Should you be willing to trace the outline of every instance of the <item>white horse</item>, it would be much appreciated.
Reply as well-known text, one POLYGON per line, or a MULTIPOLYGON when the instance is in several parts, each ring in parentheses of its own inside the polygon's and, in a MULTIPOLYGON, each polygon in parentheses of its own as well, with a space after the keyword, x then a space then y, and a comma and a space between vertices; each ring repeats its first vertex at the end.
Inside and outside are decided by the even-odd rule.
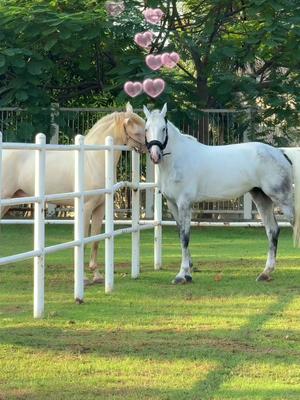
POLYGON ((217 146, 208 146, 200 143, 195 139, 182 133, 171 123, 166 118, 167 106, 165 105, 160 113, 159 109, 151 112, 144 106, 144 112, 147 118, 145 129, 146 133, 146 144, 152 161, 159 166, 161 191, 167 200, 167 204, 177 223, 180 235, 182 251, 182 259, 180 271, 176 276, 172 283, 185 283, 192 280, 191 270, 192 264, 188 247, 190 234, 191 207, 193 202, 225 200, 236 198, 246 193, 250 192, 264 223, 269 242, 269 249, 265 270, 258 276, 257 280, 271 280, 270 275, 275 268, 277 244, 279 233, 279 228, 273 213, 274 205, 279 206, 294 227, 294 242, 299 245, 300 233, 300 149, 279 149, 259 142, 217 146), (293 180, 295 188, 295 196, 293 196, 293 180))
MULTIPOLYGON (((120 145, 126 144, 134 148, 145 149, 145 139, 144 120, 133 112, 132 106, 128 103, 125 112, 115 112, 100 119, 89 131, 85 138, 85 144, 105 144, 106 136, 113 136, 115 144, 120 145)), ((35 171, 34 167, 35 157, 34 152, 30 150, 4 150, 2 170, 2 189, 1 198, 9 198, 34 195, 34 177, 35 171)), ((46 175, 45 188, 46 194, 69 192, 74 191, 74 151, 49 151, 46 155, 46 175)), ((104 151, 85 151, 85 190, 91 190, 105 187, 105 162, 104 151)), ((105 199, 104 195, 86 197, 84 205, 85 236, 88 235, 91 217, 91 234, 96 235, 100 233, 105 207, 105 199)), ((92 246, 89 267, 93 272, 93 283, 99 283, 103 281, 97 262, 98 242, 94 242, 92 246)), ((60 205, 73 205, 73 199, 66 199, 54 202, 60 205)), ((120 157, 121 151, 115 151, 114 156, 115 169, 120 157)), ((1 209, 1 217, 7 212, 8 207, 1 209)))

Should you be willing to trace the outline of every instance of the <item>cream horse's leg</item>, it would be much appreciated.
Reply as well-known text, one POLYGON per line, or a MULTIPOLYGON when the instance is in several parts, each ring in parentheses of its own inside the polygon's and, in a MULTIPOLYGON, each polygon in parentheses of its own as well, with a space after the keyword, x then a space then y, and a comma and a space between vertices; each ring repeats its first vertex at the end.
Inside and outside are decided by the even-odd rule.
MULTIPOLYGON (((93 283, 103 283, 104 279, 103 275, 101 275, 99 271, 99 267, 97 263, 97 258, 98 252, 99 242, 93 242, 92 245, 90 258, 89 267, 93 272, 93 283)), ((92 211, 91 236, 100 234, 105 210, 105 204, 104 202, 92 211)))
MULTIPOLYGON (((92 211, 90 207, 87 207, 86 203, 85 205, 84 214, 84 237, 88 237, 89 236, 90 220, 92 211)), ((90 282, 85 272, 84 279, 84 285, 86 286, 90 284, 90 282)), ((86 244, 85 246, 85 251, 86 249, 86 244)))
POLYGON ((0 210, 0 218, 2 218, 6 213, 9 209, 9 207, 1 207, 0 210))

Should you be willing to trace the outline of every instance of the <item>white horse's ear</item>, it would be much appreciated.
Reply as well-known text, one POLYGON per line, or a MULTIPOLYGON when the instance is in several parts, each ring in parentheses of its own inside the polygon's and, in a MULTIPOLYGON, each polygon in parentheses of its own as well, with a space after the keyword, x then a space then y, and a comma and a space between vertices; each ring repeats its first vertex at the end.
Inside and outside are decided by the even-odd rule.
POLYGON ((149 118, 151 113, 150 112, 146 106, 144 104, 143 109, 143 111, 147 119, 149 118))
POLYGON ((167 103, 165 103, 162 109, 160 114, 165 118, 167 113, 167 103))
POLYGON ((133 108, 130 102, 127 102, 126 107, 126 112, 132 113, 133 112, 133 108))

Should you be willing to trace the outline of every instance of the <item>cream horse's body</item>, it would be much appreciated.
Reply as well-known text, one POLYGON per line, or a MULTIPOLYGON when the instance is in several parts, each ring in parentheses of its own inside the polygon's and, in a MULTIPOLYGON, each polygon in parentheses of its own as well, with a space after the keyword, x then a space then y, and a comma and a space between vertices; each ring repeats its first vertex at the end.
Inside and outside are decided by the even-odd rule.
MULTIPOLYGON (((136 143, 141 149, 145 142, 144 120, 134 113, 129 103, 125 112, 116 112, 102 118, 91 128, 85 138, 85 144, 104 144, 106 136, 112 136, 116 145, 136 143)), ((34 195, 34 176, 35 170, 34 165, 35 159, 34 152, 30 150, 5 150, 3 160, 2 171, 2 189, 1 198, 8 198, 34 195)), ((46 155, 46 172, 45 189, 47 194, 70 192, 74 191, 74 151, 49 151, 46 155)), ((85 191, 105 187, 105 159, 103 151, 85 151, 85 191)), ((84 205, 85 231, 85 237, 89 231, 90 219, 92 220, 91 227, 91 235, 100 234, 104 211, 105 199, 103 195, 86 197, 84 205)), ((94 273, 93 281, 101 283, 103 279, 99 272, 97 262, 98 242, 94 242, 92 248, 89 266, 94 273)), ((67 205, 73 205, 73 199, 57 201, 54 204, 67 205)), ((120 158, 120 152, 115 151, 114 156, 115 168, 120 158)), ((1 217, 9 210, 5 207, 1 212, 1 217)))

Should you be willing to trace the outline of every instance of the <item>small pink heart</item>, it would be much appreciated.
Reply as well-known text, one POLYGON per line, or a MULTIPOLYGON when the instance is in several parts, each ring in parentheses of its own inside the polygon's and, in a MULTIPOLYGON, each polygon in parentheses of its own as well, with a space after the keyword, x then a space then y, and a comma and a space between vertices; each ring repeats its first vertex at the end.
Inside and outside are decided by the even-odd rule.
POLYGON ((149 48, 151 45, 153 38, 153 32, 149 31, 148 31, 141 33, 137 33, 134 38, 135 43, 139 45, 140 47, 145 48, 149 48))
POLYGON ((164 13, 161 9, 157 8, 158 9, 147 8, 147 9, 143 11, 144 16, 146 21, 151 24, 159 24, 164 15, 164 13))
POLYGON ((146 63, 149 68, 153 70, 157 70, 160 69, 163 64, 162 61, 161 55, 155 55, 149 54, 151 55, 147 55, 146 59, 146 63))
POLYGON ((107 1, 106 4, 106 8, 108 13, 112 16, 117 16, 123 13, 125 9, 125 5, 123 1, 107 1))
POLYGON ((124 90, 128 96, 129 95, 131 97, 135 97, 141 94, 143 90, 143 86, 141 82, 135 82, 129 81, 124 84, 124 90))
POLYGON ((162 62, 165 67, 170 68, 174 68, 177 64, 179 62, 180 58, 179 54, 175 52, 171 52, 173 53, 164 53, 161 58, 162 58, 162 62))
POLYGON ((159 78, 153 80, 152 79, 148 79, 144 80, 143 85, 144 92, 150 96, 150 97, 155 98, 157 97, 164 91, 165 87, 165 82, 163 79, 159 78))

